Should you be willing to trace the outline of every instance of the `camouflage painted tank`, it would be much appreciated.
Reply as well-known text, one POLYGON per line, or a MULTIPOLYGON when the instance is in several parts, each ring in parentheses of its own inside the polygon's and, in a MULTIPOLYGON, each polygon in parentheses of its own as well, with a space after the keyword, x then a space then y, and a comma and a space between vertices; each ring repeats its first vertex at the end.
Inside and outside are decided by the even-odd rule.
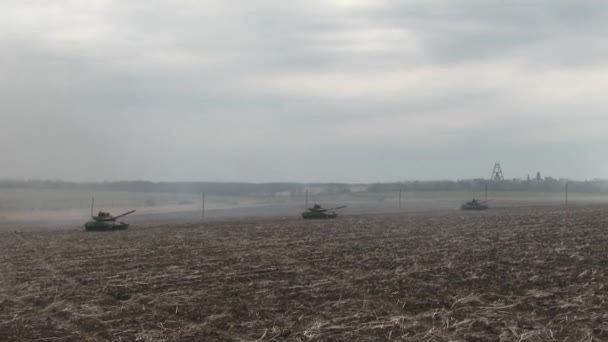
POLYGON ((461 205, 461 210, 485 210, 489 209, 488 205, 484 203, 487 203, 485 202, 480 202, 476 199, 472 199, 472 200, 461 205))
POLYGON ((126 216, 135 212, 137 210, 132 210, 117 216, 114 216, 107 212, 99 211, 97 215, 93 215, 94 199, 92 199, 91 210, 91 215, 92 221, 86 222, 84 226, 87 231, 101 231, 124 230, 131 226, 127 223, 120 221, 116 221, 120 218, 126 216))
POLYGON ((334 211, 347 207, 343 206, 332 208, 326 209, 315 203, 314 206, 301 213, 303 219, 333 219, 337 217, 337 213, 334 211))

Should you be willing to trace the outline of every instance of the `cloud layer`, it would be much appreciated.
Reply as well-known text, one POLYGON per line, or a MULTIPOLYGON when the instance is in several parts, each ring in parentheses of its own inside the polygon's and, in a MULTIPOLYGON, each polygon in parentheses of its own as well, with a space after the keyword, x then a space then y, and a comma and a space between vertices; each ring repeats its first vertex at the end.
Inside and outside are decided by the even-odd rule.
POLYGON ((537 170, 556 177, 587 178, 608 176, 608 163, 602 157, 608 149, 605 91, 608 87, 608 45, 603 34, 608 28, 608 5, 591 1, 539 1, 436 0, 400 1, 384 0, 284 1, 264 0, 254 2, 230 1, 25 1, 7 0, 0 5, 0 113, 0 151, 4 160, 0 177, 81 180, 147 179, 152 180, 329 181, 385 181, 389 180, 486 177, 496 159, 502 162, 508 177, 522 177, 537 170))

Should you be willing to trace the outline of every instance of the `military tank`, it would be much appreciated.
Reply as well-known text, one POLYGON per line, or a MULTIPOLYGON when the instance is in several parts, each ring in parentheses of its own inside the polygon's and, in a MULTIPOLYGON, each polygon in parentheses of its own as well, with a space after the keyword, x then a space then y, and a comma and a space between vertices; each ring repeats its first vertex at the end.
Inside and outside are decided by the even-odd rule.
POLYGON ((132 210, 122 214, 115 216, 111 215, 109 212, 99 211, 97 215, 93 215, 94 198, 92 199, 91 210, 91 215, 92 221, 86 222, 84 226, 87 231, 103 231, 124 230, 131 226, 127 223, 121 221, 117 221, 118 219, 131 214, 137 210, 132 210))
POLYGON ((472 199, 472 200, 465 203, 461 205, 461 210, 485 210, 489 209, 489 206, 485 203, 487 203, 487 201, 481 202, 476 199, 472 199))
POLYGON ((322 207, 318 204, 314 204, 312 208, 307 208, 307 210, 301 213, 303 219, 333 219, 337 218, 337 214, 335 210, 346 208, 346 206, 341 206, 327 209, 322 207))

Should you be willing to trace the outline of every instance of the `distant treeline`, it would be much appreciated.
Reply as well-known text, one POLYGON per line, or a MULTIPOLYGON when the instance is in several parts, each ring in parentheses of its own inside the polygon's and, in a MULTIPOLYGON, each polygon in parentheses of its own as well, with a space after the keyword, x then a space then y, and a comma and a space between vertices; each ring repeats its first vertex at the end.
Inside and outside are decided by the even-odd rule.
POLYGON ((581 181, 574 181, 563 179, 556 179, 548 177, 541 180, 516 180, 493 181, 485 179, 462 180, 456 181, 417 181, 394 183, 380 183, 370 185, 367 189, 368 192, 381 192, 416 191, 420 192, 429 191, 485 191, 486 187, 492 191, 540 192, 563 192, 567 183, 570 192, 587 193, 608 193, 608 181, 603 180, 581 181))
POLYGON ((0 189, 5 188, 49 189, 62 190, 79 190, 102 191, 131 192, 181 193, 188 194, 200 194, 204 192, 210 195, 223 195, 227 196, 238 195, 271 195, 279 193, 291 194, 291 195, 303 193, 309 188, 314 188, 318 192, 330 192, 335 193, 350 192, 351 186, 347 184, 335 184, 331 183, 317 184, 287 183, 255 183, 209 182, 160 182, 138 181, 94 182, 83 182, 85 183, 45 180, 0 180, 0 189))
POLYGON ((438 191, 484 191, 486 187, 492 191, 549 192, 563 192, 568 182, 569 191, 583 193, 608 193, 608 181, 601 180, 583 181, 570 181, 548 177, 541 180, 518 180, 492 181, 481 179, 450 181, 414 181, 368 184, 324 183, 255 183, 207 182, 159 182, 137 181, 95 182, 83 182, 85 183, 43 180, 0 180, 0 189, 15 188, 102 191, 175 193, 198 194, 204 192, 210 195, 223 195, 227 196, 248 195, 268 195, 283 194, 293 196, 303 194, 307 189, 314 193, 336 194, 358 192, 396 192, 400 190, 413 192, 438 191))

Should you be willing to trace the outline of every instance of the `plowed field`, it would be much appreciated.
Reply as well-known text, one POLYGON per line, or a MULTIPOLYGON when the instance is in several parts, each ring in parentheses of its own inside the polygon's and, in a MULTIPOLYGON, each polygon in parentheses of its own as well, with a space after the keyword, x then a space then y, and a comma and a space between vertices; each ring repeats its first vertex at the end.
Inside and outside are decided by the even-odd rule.
POLYGON ((514 209, 483 212, 342 217, 329 221, 266 220, 155 227, 137 227, 123 232, 95 233, 74 230, 0 233, 0 341, 256 341, 365 341, 388 340, 428 341, 577 341, 608 340, 608 211, 601 208, 586 209, 514 209))

